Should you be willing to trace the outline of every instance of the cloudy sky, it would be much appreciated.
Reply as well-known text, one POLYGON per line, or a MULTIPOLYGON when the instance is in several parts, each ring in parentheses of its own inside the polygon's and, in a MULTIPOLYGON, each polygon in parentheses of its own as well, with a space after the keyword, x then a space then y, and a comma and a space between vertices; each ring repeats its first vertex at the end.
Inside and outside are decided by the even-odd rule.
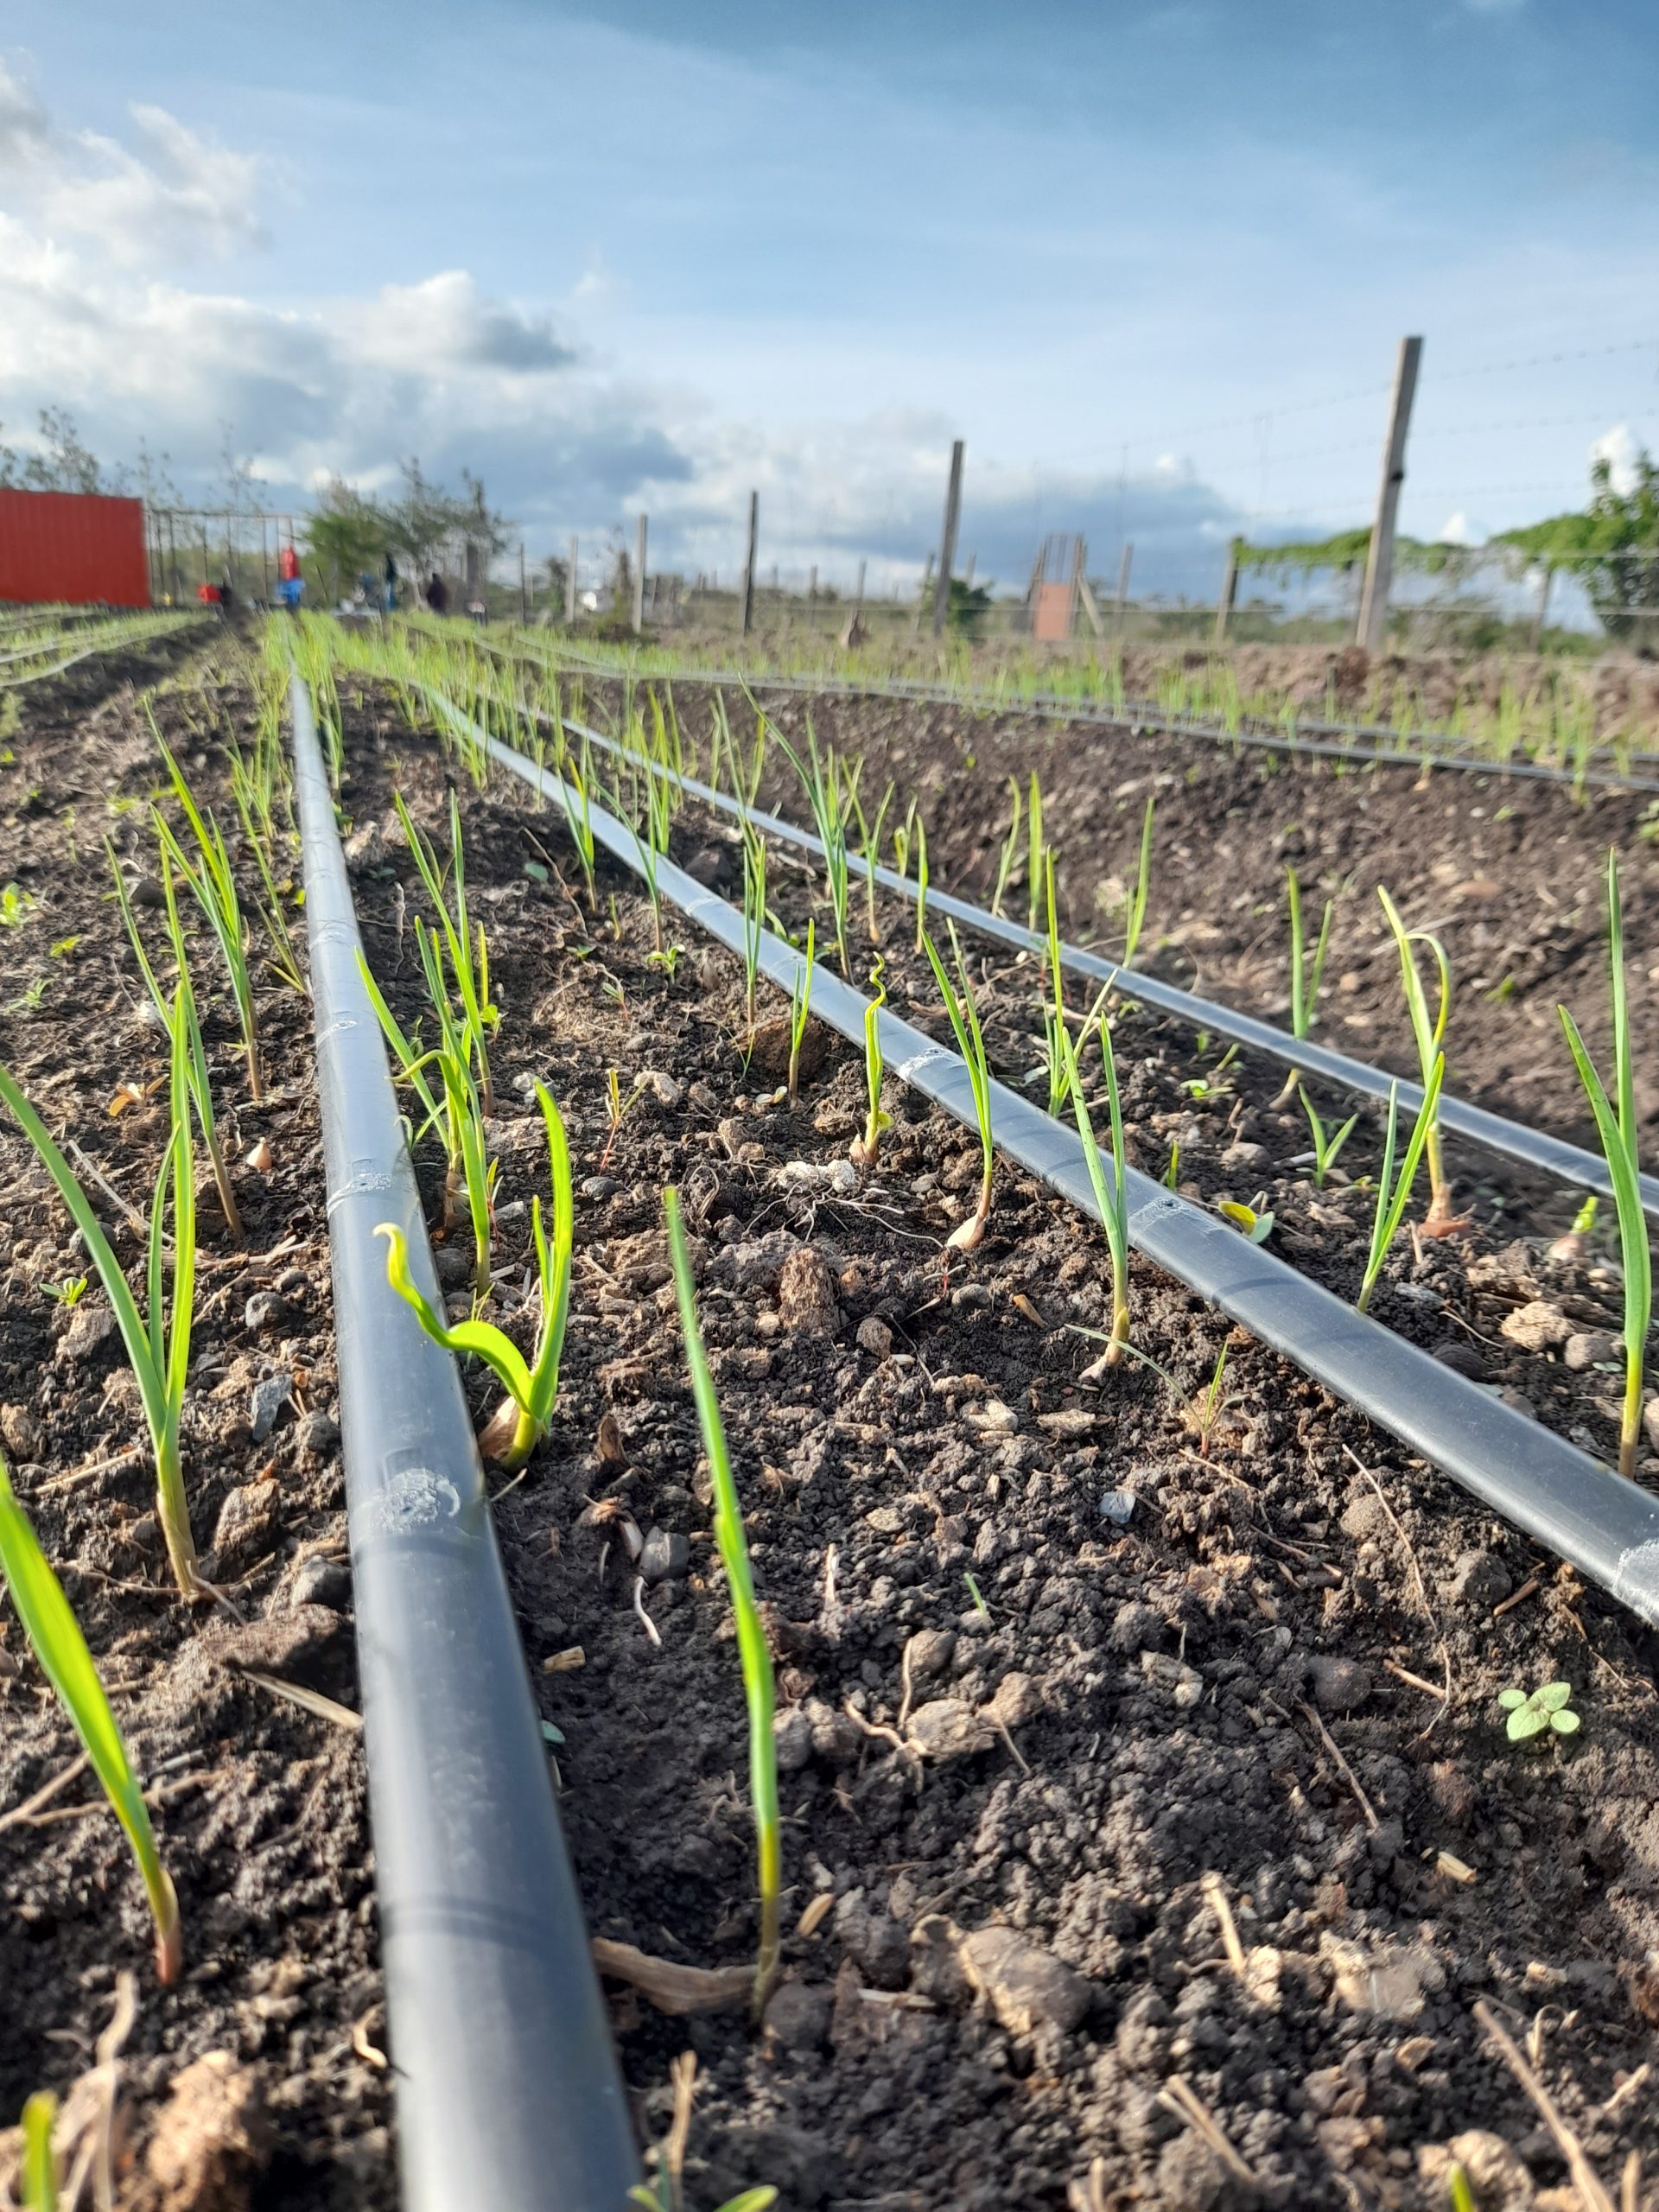
POLYGON ((1427 341, 1402 522, 1418 535, 1480 535, 1580 500, 1591 454, 1659 442, 1659 17, 1637 0, 1393 0, 1369 12, 1313 0, 1154 5, 1111 0, 1018 10, 992 0, 849 0, 810 11, 743 0, 290 0, 280 10, 85 0, 50 9, 0 0, 0 439, 26 444, 37 408, 67 405, 105 460, 163 449, 188 494, 210 497, 228 442, 285 507, 333 470, 372 490, 411 452, 439 478, 472 467, 537 555, 576 531, 593 547, 644 506, 664 564, 735 570, 748 487, 761 491, 763 563, 911 578, 936 537, 950 439, 968 443, 963 548, 984 575, 1022 582, 1042 531, 1083 529, 1095 570, 1112 574, 1126 534, 1146 588, 1213 591, 1229 535, 1322 531, 1368 518, 1394 347, 1407 330, 1427 341))

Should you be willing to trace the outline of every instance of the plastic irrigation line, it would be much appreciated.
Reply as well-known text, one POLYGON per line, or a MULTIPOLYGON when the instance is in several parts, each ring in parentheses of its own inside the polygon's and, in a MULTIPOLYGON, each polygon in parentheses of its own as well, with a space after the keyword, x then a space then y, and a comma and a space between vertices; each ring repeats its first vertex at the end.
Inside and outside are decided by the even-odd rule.
MULTIPOLYGON (((1127 994, 1198 1028, 1210 1030, 1302 1072, 1385 1104, 1396 1084, 1400 1107, 1414 1116, 1423 1100, 1422 1086, 1306 1039, 1300 1040, 1266 1022, 1062 942, 1061 967, 1099 982, 1119 981, 1127 994)), ((1580 1188, 1611 1198, 1612 1178, 1603 1158, 1568 1141, 1443 1093, 1438 1114, 1441 1128, 1580 1188)), ((1039 934, 929 885, 928 907, 1010 946, 1046 956, 1047 940, 1039 934)), ((725 813, 748 819, 764 832, 823 856, 822 840, 782 817, 744 806, 732 797, 692 777, 674 777, 678 786, 725 813)), ((913 903, 917 887, 908 878, 849 853, 849 866, 913 903)), ((1659 1219, 1659 1177, 1643 1173, 1637 1178, 1644 1212, 1659 1219)), ((627 754, 615 741, 567 717, 564 728, 613 753, 627 754)))
POLYGON ((360 942, 308 697, 297 675, 290 687, 324 1145, 348 1513, 381 1941, 394 2064, 403 2197, 409 2212, 619 2212, 639 2172, 614 2052, 553 1796, 545 1747, 493 1531, 479 1455, 455 1364, 387 1286, 382 1220, 404 1228, 412 1275, 435 1305, 442 1300, 379 1030, 358 967, 360 942))
MULTIPOLYGON (((1569 769, 1534 761, 1492 759, 1440 747, 1431 736, 1420 733, 1413 739, 1386 726, 1311 722, 1300 726, 1329 735, 1306 738, 1269 728, 1254 717, 1230 729, 1222 720, 1172 715, 1153 700, 1089 705, 1049 695, 1019 697, 914 680, 798 677, 688 666, 663 674, 662 680, 732 685, 748 691, 779 691, 851 697, 868 696, 957 706, 974 714, 1027 714, 1050 720, 1139 732, 1144 728, 1180 736, 1381 766, 1440 768, 1637 793, 1659 793, 1659 781, 1594 766, 1569 769), (1367 734, 1399 739, 1398 746, 1353 743, 1353 737, 1367 734)), ((553 649, 552 665, 563 660, 591 675, 620 682, 649 682, 656 678, 558 646, 553 649)), ((544 658, 531 647, 512 648, 477 637, 471 641, 503 658, 544 658)))
MULTIPOLYGON (((1659 1500, 1314 1284, 1216 1217, 1133 1170, 1128 1172, 1130 1242, 1147 1257, 1563 1559, 1654 1626, 1659 1627, 1659 1500)), ((1092 1218, 1099 1219, 1078 1135, 995 1080, 990 1095, 995 1146, 1092 1218)), ((882 1007, 877 1018, 885 1064, 968 1128, 978 1129, 969 1069, 958 1055, 882 1007)), ((743 915, 665 857, 655 865, 658 893, 741 959, 746 938, 743 915)), ((575 809, 578 798, 559 779, 487 734, 439 694, 442 716, 532 786, 575 809)), ((819 964, 812 975, 811 1011, 844 1037, 862 1043, 867 1000, 819 964)), ((635 833, 604 810, 589 805, 593 836, 636 874, 645 872, 635 833)), ((768 931, 760 937, 758 968, 782 991, 792 991, 804 957, 768 931)))

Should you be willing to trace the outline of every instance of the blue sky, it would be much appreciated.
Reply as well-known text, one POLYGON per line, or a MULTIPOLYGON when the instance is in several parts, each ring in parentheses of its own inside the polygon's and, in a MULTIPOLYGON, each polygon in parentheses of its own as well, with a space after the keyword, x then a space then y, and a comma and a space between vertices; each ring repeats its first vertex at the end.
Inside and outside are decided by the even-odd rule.
POLYGON ((333 468, 372 488, 411 450, 436 474, 479 469, 537 554, 575 531, 594 548, 644 505, 659 560, 734 570, 748 486, 761 488, 764 562, 902 581, 935 539, 950 438, 968 442, 963 551, 1003 581, 1022 581, 1040 531, 1083 528, 1096 569, 1111 573, 1125 532, 1147 588, 1212 591, 1228 536, 1325 531, 1368 516, 1395 344, 1409 329, 1427 342, 1402 521, 1414 532, 1483 534, 1580 498, 1592 452, 1659 441, 1659 20, 1637 5, 1524 0, 1394 0, 1370 15, 1324 4, 903 7, 844 0, 832 11, 630 0, 601 10, 519 0, 219 10, 85 0, 53 10, 0 3, 0 434, 15 441, 41 404, 68 404, 100 452, 125 458, 143 435, 192 494, 211 485, 226 435, 286 505, 333 468))

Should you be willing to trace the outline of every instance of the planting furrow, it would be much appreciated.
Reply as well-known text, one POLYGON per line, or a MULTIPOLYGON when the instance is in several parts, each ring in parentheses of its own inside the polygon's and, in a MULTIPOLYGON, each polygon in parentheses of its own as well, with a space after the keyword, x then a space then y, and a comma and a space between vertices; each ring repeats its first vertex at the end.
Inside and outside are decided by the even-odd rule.
MULTIPOLYGON (((1462 1487, 1559 1554, 1649 1623, 1659 1626, 1659 1502, 1322 1289, 1209 1213, 1130 1167, 1126 1173, 1129 1242, 1144 1255, 1446 1473, 1462 1487)), ((1080 1138, 1004 1084, 989 1084, 991 1128, 996 1149, 1027 1167, 1086 1214, 1101 1217, 1080 1138)), ((648 858, 638 834, 591 803, 585 811, 594 840, 740 959, 756 937, 743 914, 663 855, 648 858)), ((971 1129, 979 1126, 969 1068, 963 1058, 880 1005, 873 1017, 883 1060, 905 1081, 971 1129)), ((872 1002, 772 933, 760 931, 756 968, 780 989, 796 995, 810 969, 811 1013, 853 1041, 864 1040, 872 1002)), ((582 801, 558 778, 486 733, 439 692, 427 693, 450 728, 575 817, 582 801)))
POLYGON ((625 2105, 550 1782, 546 1751, 503 1577, 476 1446, 453 1357, 423 1334, 407 1305, 388 1293, 381 1223, 402 1227, 416 1283, 434 1301, 440 1296, 410 1157, 362 966, 361 945, 308 697, 297 675, 291 687, 297 804, 304 862, 359 1650, 388 2009, 396 2050, 400 2161, 410 2212, 477 2203, 507 2212, 620 2206, 637 2171, 625 2105))

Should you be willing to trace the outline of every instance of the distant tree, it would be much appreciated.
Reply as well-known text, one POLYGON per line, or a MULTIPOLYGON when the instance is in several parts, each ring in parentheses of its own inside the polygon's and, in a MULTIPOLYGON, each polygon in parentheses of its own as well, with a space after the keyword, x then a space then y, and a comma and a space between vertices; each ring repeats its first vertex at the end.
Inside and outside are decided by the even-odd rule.
POLYGON ((339 477, 334 477, 321 494, 303 531, 307 552, 326 584, 330 598, 339 598, 363 573, 377 575, 392 538, 391 518, 378 506, 339 477))
POLYGON ((464 536, 472 513, 472 502, 459 498, 424 477, 418 457, 413 455, 400 464, 404 484, 403 496, 385 510, 393 547, 412 573, 422 576, 439 567, 443 546, 464 536))
POLYGON ((1600 459, 1592 467, 1591 498, 1585 510, 1561 514, 1500 534, 1494 542, 1513 548, 1535 566, 1571 574, 1580 582, 1605 631, 1611 637, 1653 643, 1659 635, 1659 615, 1649 611, 1659 606, 1659 467, 1644 449, 1634 461, 1634 480, 1628 492, 1614 488, 1611 462, 1600 459))
POLYGON ((950 579, 946 616, 947 626, 950 633, 971 640, 977 638, 992 602, 992 588, 985 584, 970 585, 962 579, 954 576, 950 579))
POLYGON ((8 446, 0 446, 0 486, 43 491, 97 493, 118 488, 105 474, 97 461, 81 439, 74 417, 65 409, 41 409, 37 416, 38 435, 45 449, 21 453, 8 446))

